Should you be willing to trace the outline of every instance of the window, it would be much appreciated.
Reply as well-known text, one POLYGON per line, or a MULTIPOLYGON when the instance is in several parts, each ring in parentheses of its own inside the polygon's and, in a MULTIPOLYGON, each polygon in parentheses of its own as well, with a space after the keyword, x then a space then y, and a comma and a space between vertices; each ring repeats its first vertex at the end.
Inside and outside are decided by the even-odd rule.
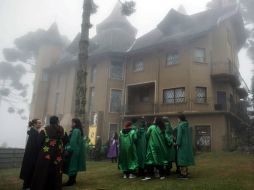
POLYGON ((173 53, 169 53, 167 56, 167 60, 166 64, 169 65, 173 65, 179 63, 179 53, 177 52, 171 52, 173 53))
POLYGON ((144 63, 142 61, 138 61, 134 63, 133 66, 133 71, 135 72, 139 72, 144 70, 144 63))
POLYGON ((115 90, 111 90, 111 94, 110 105, 110 112, 120 112, 121 110, 121 104, 122 94, 122 90, 117 90, 113 89, 115 90))
POLYGON ((110 78, 112 79, 119 80, 123 80, 123 64, 115 61, 116 62, 112 62, 110 68, 110 78))
POLYGON ((206 103, 207 101, 207 91, 206 87, 196 87, 196 102, 199 103, 206 103))
POLYGON ((197 62, 204 63, 205 61, 205 49, 203 48, 197 48, 194 50, 194 54, 195 62, 197 62))
POLYGON ((172 104, 183 103, 185 100, 185 88, 174 88, 172 89, 165 89, 163 92, 163 102, 168 104, 172 104))
POLYGON ((96 65, 93 65, 91 69, 91 83, 93 84, 95 82, 96 76, 96 65))

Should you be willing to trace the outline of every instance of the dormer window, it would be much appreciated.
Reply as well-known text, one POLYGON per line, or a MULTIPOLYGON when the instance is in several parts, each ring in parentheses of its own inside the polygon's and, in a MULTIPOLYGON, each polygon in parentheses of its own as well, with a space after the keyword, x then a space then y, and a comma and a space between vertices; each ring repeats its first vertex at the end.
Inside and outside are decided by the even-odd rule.
POLYGON ((194 58, 195 62, 201 63, 205 63, 205 49, 203 48, 195 48, 194 53, 194 58))
POLYGON ((167 55, 166 65, 174 65, 179 63, 179 54, 176 50, 176 52, 172 52, 167 55))

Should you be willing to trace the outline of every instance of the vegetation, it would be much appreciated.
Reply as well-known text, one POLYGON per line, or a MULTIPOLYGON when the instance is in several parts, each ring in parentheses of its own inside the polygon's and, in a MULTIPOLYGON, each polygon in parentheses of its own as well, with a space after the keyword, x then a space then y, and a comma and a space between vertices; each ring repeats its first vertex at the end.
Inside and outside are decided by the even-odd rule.
MULTIPOLYGON (((238 153, 229 153, 222 152, 218 153, 205 153, 196 156, 196 166, 190 168, 191 178, 188 180, 177 180, 175 174, 164 180, 157 179, 146 182, 140 180, 140 178, 131 180, 122 178, 122 174, 117 169, 117 165, 113 164, 108 161, 96 162, 88 162, 88 171, 78 175, 77 183, 75 187, 62 188, 68 190, 70 189, 75 190, 121 190, 146 190, 150 189, 157 190, 181 190, 185 189, 192 190, 254 190, 254 155, 250 155, 238 153)), ((10 169, 6 170, 0 170, 0 190, 13 190, 21 188, 22 181, 18 179, 19 171, 18 169, 10 169)), ((64 182, 68 179, 64 176, 64 182)))

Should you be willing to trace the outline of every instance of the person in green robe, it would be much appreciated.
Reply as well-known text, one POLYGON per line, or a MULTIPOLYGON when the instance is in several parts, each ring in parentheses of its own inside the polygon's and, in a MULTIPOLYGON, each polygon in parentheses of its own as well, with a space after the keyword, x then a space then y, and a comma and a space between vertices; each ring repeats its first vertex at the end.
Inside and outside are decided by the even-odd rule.
POLYGON ((138 165, 139 166, 138 175, 144 177, 145 172, 145 168, 146 150, 146 121, 144 119, 140 119, 138 122, 137 135, 137 140, 136 147, 137 149, 138 165))
POLYGON ((175 143, 174 142, 173 129, 170 122, 168 117, 163 117, 162 119, 164 123, 165 127, 165 133, 166 143, 168 150, 168 166, 167 164, 166 169, 167 175, 170 175, 171 173, 172 166, 172 162, 175 162, 175 156, 176 152, 174 146, 175 143))
POLYGON ((65 151, 66 155, 64 161, 64 173, 68 175, 69 176, 69 180, 63 185, 66 186, 71 186, 75 184, 76 182, 76 177, 78 172, 81 171, 85 171, 86 169, 86 162, 85 157, 86 149, 85 151, 86 145, 86 141, 85 143, 82 126, 82 125, 80 120, 76 118, 73 119, 72 120, 72 128, 71 132, 69 136, 69 142, 65 148, 65 151))
POLYGON ((138 166, 138 160, 136 146, 135 144, 137 140, 137 135, 136 130, 132 129, 131 124, 133 123, 129 122, 126 122, 128 123, 124 126, 126 127, 120 131, 119 140, 119 153, 118 168, 124 173, 123 178, 125 178, 129 177, 130 179, 135 178, 136 178, 135 173, 137 172, 138 166))
POLYGON ((146 138, 147 136, 147 147, 146 162, 145 162, 147 166, 147 176, 142 180, 150 180, 153 174, 154 167, 158 169, 160 175, 160 179, 165 179, 164 170, 164 166, 167 165, 168 161, 168 151, 166 146, 165 133, 165 126, 161 119, 162 118, 156 118, 154 124, 149 127, 147 131, 146 138))
POLYGON ((180 174, 178 177, 178 178, 183 179, 187 179, 188 177, 188 166, 194 165, 195 164, 194 159, 192 143, 192 133, 187 120, 186 119, 185 115, 181 114, 178 117, 177 136, 176 140, 177 148, 177 162, 180 167, 180 174))

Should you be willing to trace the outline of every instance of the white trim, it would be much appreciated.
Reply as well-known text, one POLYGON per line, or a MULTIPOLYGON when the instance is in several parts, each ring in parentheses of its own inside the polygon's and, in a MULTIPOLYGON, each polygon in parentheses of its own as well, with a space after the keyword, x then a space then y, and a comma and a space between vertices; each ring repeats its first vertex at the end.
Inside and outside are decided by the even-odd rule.
MULTIPOLYGON (((119 88, 109 88, 110 99, 109 104, 108 113, 117 114, 121 114, 121 109, 120 112, 111 112, 110 107, 111 109, 111 94, 112 90, 117 90, 121 91, 121 102, 122 104, 123 94, 123 89, 119 88)), ((120 105, 120 110, 122 107, 121 106, 123 105, 120 105)))

